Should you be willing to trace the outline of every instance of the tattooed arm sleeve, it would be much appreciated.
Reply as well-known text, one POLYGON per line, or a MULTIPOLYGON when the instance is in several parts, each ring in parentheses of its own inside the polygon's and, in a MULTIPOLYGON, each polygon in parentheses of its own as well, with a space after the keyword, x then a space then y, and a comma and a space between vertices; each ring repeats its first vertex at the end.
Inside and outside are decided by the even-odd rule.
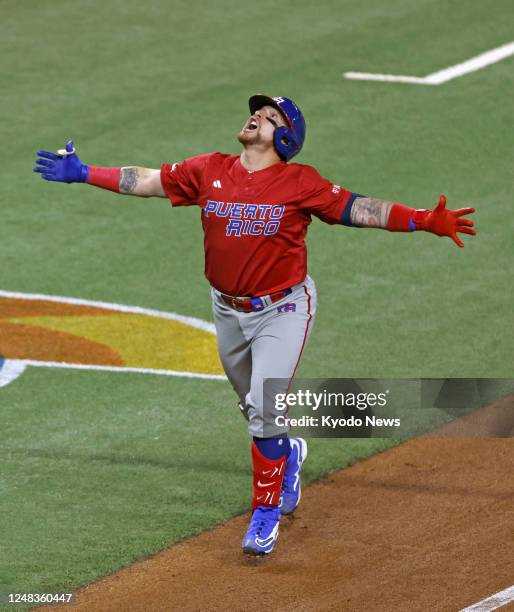
POLYGON ((346 205, 340 222, 344 225, 356 227, 371 227, 403 232, 413 231, 412 219, 415 209, 397 203, 376 198, 372 198, 362 195, 353 192, 346 205))
POLYGON ((131 195, 143 197, 165 197, 165 193, 160 180, 160 170, 157 170, 135 166, 123 167, 103 167, 89 166, 87 183, 98 187, 126 195, 131 195))
POLYGON ((156 196, 161 197, 165 197, 165 193, 161 183, 160 174, 160 170, 146 168, 135 166, 129 166, 120 168, 119 185, 119 192, 123 194, 147 197, 156 196))
POLYGON ((349 225, 360 227, 368 227, 387 228, 387 224, 389 216, 393 203, 388 201, 364 196, 357 194, 351 203, 349 202, 350 209, 348 217, 349 225))

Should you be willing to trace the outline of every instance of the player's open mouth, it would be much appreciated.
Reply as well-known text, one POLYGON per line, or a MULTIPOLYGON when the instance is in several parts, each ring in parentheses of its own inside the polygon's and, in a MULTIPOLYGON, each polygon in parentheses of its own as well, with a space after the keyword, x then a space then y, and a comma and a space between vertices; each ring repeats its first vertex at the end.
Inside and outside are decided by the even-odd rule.
POLYGON ((258 125, 256 121, 253 119, 252 119, 245 128, 244 131, 252 131, 256 129, 257 129, 258 125))

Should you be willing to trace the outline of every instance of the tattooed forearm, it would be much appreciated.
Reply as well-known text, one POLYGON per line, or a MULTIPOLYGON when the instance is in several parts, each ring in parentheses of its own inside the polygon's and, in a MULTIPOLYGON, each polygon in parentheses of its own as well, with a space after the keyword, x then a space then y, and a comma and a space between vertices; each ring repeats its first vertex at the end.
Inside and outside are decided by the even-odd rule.
POLYGON ((119 189, 121 193, 133 193, 137 186, 139 178, 139 172, 137 167, 122 167, 120 173, 119 185, 119 189))
POLYGON ((357 197, 353 203, 350 215, 352 226, 387 228, 387 225, 390 211, 393 204, 392 202, 374 198, 362 197, 357 197))

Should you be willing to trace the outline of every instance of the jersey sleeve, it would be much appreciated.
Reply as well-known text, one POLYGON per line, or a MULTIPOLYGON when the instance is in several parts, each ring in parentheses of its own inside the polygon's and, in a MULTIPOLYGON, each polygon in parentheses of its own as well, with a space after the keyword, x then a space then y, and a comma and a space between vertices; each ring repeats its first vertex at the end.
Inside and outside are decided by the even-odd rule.
POLYGON ((188 206, 197 204, 203 178, 208 164, 213 154, 211 153, 186 159, 180 162, 171 164, 167 163, 163 164, 161 168, 161 183, 165 192, 173 206, 188 206))
POLYGON ((313 168, 309 166, 305 166, 300 177, 299 190, 300 188, 300 208, 306 212, 314 215, 323 221, 329 224, 337 224, 342 222, 343 212, 348 202, 353 194, 342 187, 331 182, 323 177, 313 168))

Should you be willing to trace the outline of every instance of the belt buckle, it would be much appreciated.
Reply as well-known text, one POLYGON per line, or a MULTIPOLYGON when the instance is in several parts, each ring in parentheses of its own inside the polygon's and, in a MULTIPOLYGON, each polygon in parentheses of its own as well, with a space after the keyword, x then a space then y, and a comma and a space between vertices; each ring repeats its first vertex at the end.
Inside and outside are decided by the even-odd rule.
POLYGON ((232 308, 236 310, 241 312, 245 312, 243 305, 245 302, 243 298, 233 297, 232 295, 231 299, 230 297, 231 301, 232 308))

